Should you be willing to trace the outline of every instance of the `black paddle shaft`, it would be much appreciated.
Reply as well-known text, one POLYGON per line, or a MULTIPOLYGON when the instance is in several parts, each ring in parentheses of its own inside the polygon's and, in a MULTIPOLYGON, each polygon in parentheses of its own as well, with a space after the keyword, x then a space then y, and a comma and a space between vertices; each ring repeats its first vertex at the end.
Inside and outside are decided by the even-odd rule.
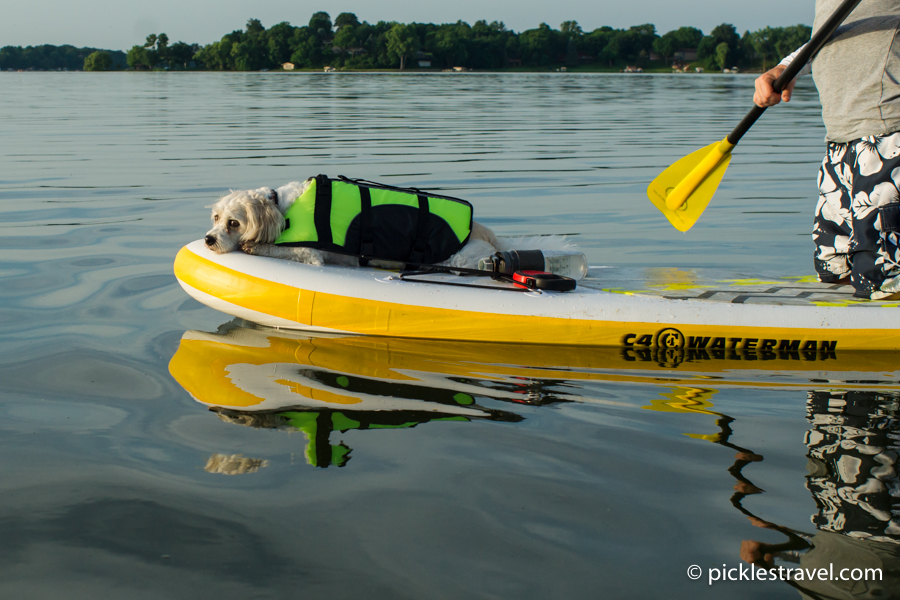
MULTIPOLYGON (((797 75, 800 71, 818 52, 830 39, 834 33, 862 0, 845 0, 829 19, 811 39, 810 41, 773 83, 774 92, 780 93, 797 75)), ((751 110, 727 137, 730 144, 736 145, 743 136, 765 111, 766 108, 755 105, 751 110)))

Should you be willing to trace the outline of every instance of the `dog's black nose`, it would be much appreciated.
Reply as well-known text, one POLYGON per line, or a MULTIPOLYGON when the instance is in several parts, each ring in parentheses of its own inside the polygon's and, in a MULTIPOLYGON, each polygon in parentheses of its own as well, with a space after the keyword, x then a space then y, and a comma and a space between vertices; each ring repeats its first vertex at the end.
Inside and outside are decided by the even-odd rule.
POLYGON ((205 242, 207 246, 212 246, 216 243, 216 239, 211 235, 206 235, 205 238, 205 242))

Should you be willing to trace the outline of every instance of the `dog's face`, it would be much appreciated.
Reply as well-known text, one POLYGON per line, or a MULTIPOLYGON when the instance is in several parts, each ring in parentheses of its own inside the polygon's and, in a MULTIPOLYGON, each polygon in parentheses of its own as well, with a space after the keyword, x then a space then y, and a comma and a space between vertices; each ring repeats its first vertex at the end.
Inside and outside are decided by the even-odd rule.
POLYGON ((213 228, 208 231, 205 237, 205 243, 209 249, 219 254, 231 252, 237 250, 243 242, 252 242, 268 244, 273 243, 284 228, 284 218, 279 210, 274 192, 268 188, 261 188, 256 190, 236 191, 223 197, 211 207, 213 228))

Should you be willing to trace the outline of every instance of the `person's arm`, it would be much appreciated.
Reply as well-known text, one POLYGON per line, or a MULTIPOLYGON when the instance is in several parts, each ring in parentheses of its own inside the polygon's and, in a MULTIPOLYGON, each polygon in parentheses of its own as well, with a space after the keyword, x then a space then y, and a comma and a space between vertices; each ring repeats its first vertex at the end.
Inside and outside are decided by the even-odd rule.
MULTIPOLYGON (((783 59, 778 65, 786 67, 789 66, 800 52, 805 48, 806 48, 807 44, 805 44, 799 48, 788 56, 783 59)), ((809 74, 811 71, 811 62, 808 62, 798 74, 797 77, 803 76, 809 74)))
MULTIPOLYGON (((755 82, 755 86, 754 103, 761 107, 765 108, 776 105, 782 101, 789 102, 796 82, 796 78, 790 82, 780 94, 775 92, 773 88, 773 83, 792 62, 799 52, 803 50, 805 45, 782 60, 777 66, 762 74, 755 82)), ((798 73, 798 77, 811 73, 811 63, 807 63, 802 70, 798 73)))

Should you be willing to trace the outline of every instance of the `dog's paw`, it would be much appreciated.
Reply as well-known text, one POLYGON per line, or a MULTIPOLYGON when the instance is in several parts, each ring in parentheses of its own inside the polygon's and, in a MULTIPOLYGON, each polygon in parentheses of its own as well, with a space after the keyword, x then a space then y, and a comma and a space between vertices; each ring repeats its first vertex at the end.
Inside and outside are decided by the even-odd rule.
POLYGON ((240 247, 243 252, 247 254, 255 255, 259 255, 259 244, 251 240, 241 242, 240 247))
POLYGON ((296 248, 294 253, 293 260, 310 265, 321 266, 325 264, 323 254, 317 250, 306 248, 296 248))

